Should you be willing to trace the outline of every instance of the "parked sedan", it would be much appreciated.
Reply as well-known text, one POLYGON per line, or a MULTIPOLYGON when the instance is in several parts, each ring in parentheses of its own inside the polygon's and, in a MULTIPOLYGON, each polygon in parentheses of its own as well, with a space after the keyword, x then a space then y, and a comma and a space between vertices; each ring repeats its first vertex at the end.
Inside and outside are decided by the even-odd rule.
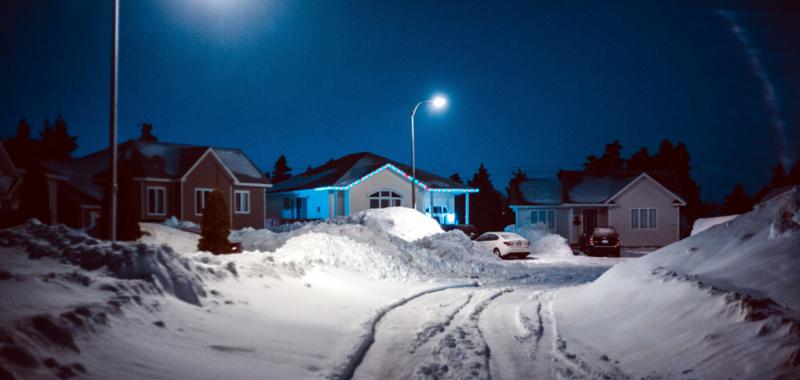
POLYGON ((475 240, 476 244, 486 249, 490 252, 502 259, 509 258, 526 258, 530 253, 530 241, 515 233, 503 232, 488 232, 483 234, 475 240))
POLYGON ((585 234, 581 237, 580 244, 580 249, 588 256, 603 256, 620 257, 621 245, 622 243, 616 230, 612 227, 598 227, 590 234, 585 234))

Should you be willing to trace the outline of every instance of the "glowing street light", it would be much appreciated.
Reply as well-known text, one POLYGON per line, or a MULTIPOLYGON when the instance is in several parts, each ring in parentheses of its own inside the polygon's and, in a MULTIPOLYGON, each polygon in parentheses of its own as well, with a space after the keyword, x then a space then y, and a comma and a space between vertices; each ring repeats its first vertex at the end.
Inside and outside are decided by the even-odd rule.
POLYGON ((411 152, 412 174, 411 188, 412 192, 412 208, 416 209, 416 181, 417 181, 415 169, 415 160, 414 117, 419 107, 424 104, 430 103, 436 109, 443 109, 447 104, 447 100, 444 96, 438 95, 430 99, 421 101, 417 103, 411 110, 411 152))

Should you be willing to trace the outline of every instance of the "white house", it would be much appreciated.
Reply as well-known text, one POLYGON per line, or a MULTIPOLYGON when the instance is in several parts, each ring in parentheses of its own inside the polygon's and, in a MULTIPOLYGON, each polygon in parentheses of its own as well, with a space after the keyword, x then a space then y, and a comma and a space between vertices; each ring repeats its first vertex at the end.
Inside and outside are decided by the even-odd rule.
POLYGON ((345 156, 274 185, 267 195, 267 218, 273 220, 329 219, 334 217, 348 215, 372 208, 381 208, 397 206, 412 207, 411 191, 412 181, 416 183, 417 209, 438 220, 442 224, 450 224, 469 223, 469 194, 478 191, 451 180, 417 169, 415 178, 410 177, 411 168, 398 162, 367 152, 362 152, 345 156), (465 215, 463 219, 455 214, 455 196, 465 194, 465 215))
POLYGON ((686 205, 685 201, 666 185, 674 186, 670 175, 638 172, 614 172, 602 173, 578 171, 560 171, 558 178, 541 178, 524 181, 518 186, 522 199, 514 200, 510 206, 515 213, 516 225, 520 227, 536 223, 543 223, 553 231, 568 239, 571 244, 577 244, 582 233, 593 231, 596 226, 612 226, 617 230, 624 245, 629 246, 664 246, 680 239, 680 208, 686 205))

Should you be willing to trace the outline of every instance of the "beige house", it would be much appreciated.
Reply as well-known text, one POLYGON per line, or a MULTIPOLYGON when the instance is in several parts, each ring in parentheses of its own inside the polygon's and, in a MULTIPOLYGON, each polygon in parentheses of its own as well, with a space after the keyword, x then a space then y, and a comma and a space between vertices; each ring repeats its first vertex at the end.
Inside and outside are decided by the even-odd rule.
POLYGON ((416 170, 417 178, 411 178, 411 168, 406 165, 372 153, 364 152, 345 156, 274 185, 267 195, 267 217, 275 223, 287 220, 330 219, 369 209, 401 206, 412 207, 411 186, 412 181, 416 182, 417 209, 444 224, 469 223, 469 194, 478 191, 446 178, 418 169, 416 170), (455 195, 465 195, 465 215, 457 215, 455 211, 455 195))
POLYGON ((662 173, 603 172, 561 171, 558 178, 541 178, 524 181, 518 186, 521 199, 513 201, 510 206, 515 213, 515 222, 518 227, 539 223, 545 224, 550 230, 563 236, 572 244, 577 244, 582 234, 591 232, 597 226, 612 226, 618 231, 624 246, 664 246, 680 239, 680 208, 686 205, 685 200, 674 192, 670 175, 662 173))

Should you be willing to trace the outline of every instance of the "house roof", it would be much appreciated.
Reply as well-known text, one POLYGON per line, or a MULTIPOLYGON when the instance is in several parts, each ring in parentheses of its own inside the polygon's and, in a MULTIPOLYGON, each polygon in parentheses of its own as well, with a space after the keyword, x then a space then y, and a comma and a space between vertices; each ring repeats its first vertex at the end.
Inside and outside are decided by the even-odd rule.
POLYGON ((782 195, 791 191, 796 191, 800 186, 795 184, 796 185, 791 185, 783 186, 771 189, 758 199, 754 200, 756 204, 762 205, 769 202, 774 199, 782 195))
POLYGON ((548 205, 571 204, 599 204, 610 203, 622 191, 640 177, 646 176, 654 180, 676 197, 679 203, 684 203, 678 194, 676 183, 672 174, 665 172, 652 172, 630 171, 608 172, 566 171, 560 171, 557 178, 536 178, 527 180, 520 183, 519 187, 522 200, 517 205, 548 205))
MULTIPOLYGON (((238 183, 268 185, 269 181, 252 161, 239 149, 156 142, 146 142, 138 140, 129 140, 117 146, 120 165, 124 165, 133 177, 179 180, 206 154, 214 154, 228 170, 238 183)), ((64 162, 48 161, 43 164, 50 170, 66 177, 73 188, 91 198, 99 201, 103 191, 98 179, 107 175, 109 164, 109 151, 106 149, 83 157, 64 162)))
MULTIPOLYGON (((327 163, 274 185, 270 192, 281 192, 308 189, 333 188, 341 188, 353 185, 362 178, 385 167, 394 167, 409 177, 412 169, 405 164, 368 152, 362 152, 345 156, 327 163)), ((466 189, 465 185, 451 180, 416 168, 416 178, 423 186, 435 189, 466 189)))

